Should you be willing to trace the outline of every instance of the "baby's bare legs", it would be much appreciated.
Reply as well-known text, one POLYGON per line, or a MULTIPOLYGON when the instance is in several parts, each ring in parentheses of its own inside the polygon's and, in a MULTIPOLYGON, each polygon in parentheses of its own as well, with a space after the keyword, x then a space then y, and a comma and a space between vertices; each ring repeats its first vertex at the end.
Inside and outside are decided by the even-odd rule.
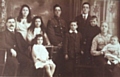
POLYGON ((44 66, 47 73, 49 77, 53 77, 52 72, 51 74, 51 69, 49 64, 47 64, 44 66))

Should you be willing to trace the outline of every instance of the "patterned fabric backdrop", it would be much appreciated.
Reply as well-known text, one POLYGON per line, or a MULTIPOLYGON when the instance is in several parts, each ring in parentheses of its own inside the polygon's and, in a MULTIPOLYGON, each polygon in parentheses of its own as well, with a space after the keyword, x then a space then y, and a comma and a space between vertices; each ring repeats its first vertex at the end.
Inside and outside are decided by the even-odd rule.
POLYGON ((89 0, 87 1, 91 3, 91 9, 90 14, 92 15, 96 15, 98 18, 98 24, 100 27, 100 23, 103 21, 106 21, 108 23, 109 27, 110 27, 109 32, 114 35, 118 35, 119 25, 119 18, 120 20, 119 15, 119 10, 120 12, 119 7, 120 0, 95 0, 89 1, 89 0))
POLYGON ((101 22, 100 18, 101 12, 100 14, 101 9, 100 2, 96 1, 94 1, 91 6, 91 9, 90 14, 93 15, 97 16, 98 20, 98 26, 100 26, 100 20, 101 22))
POLYGON ((111 29, 111 33, 116 35, 117 33, 117 31, 115 31, 119 28, 117 27, 118 25, 118 12, 116 12, 120 10, 118 10, 119 8, 118 9, 118 4, 120 1, 118 0, 112 1, 114 0, 108 0, 106 6, 107 4, 106 11, 106 21, 108 22, 111 29))
POLYGON ((7 16, 6 9, 6 0, 0 0, 0 30, 1 32, 4 28, 5 22, 7 16))

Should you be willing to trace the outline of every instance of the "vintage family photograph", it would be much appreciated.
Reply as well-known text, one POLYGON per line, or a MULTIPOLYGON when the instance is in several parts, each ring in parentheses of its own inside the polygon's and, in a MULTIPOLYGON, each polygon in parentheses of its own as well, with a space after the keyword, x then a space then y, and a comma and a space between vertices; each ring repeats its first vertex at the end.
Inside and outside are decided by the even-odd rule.
POLYGON ((120 77, 120 0, 0 0, 0 77, 120 77))

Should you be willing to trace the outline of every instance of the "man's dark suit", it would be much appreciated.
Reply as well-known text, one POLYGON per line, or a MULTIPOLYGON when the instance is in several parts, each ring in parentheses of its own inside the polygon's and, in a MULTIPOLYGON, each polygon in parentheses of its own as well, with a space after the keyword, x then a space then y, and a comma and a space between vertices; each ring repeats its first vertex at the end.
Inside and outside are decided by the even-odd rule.
POLYGON ((89 23, 90 21, 91 16, 89 14, 86 20, 83 18, 82 14, 78 16, 74 19, 77 21, 78 27, 78 31, 81 33, 83 38, 85 39, 87 38, 85 38, 86 36, 87 30, 89 25, 91 24, 89 23))
POLYGON ((74 19, 77 21, 78 27, 78 31, 81 33, 82 37, 82 44, 81 42, 82 49, 83 53, 84 52, 83 56, 82 56, 80 61, 82 62, 80 63, 86 64, 87 63, 88 65, 89 61, 90 61, 88 56, 86 55, 89 55, 90 50, 89 52, 87 48, 86 49, 87 45, 87 34, 88 28, 90 25, 90 19, 91 17, 88 13, 88 16, 86 20, 83 18, 82 14, 78 16, 74 19))
MULTIPOLYGON (((18 55, 17 55, 17 58, 20 64, 19 64, 20 69, 19 70, 20 70, 20 76, 27 76, 27 77, 31 77, 33 75, 33 71, 34 71, 34 63, 33 63, 32 57, 31 57, 31 49, 29 50, 28 46, 29 47, 29 45, 28 42, 26 40, 24 40, 24 38, 22 36, 21 33, 18 32, 16 33, 16 42, 17 42, 17 48, 18 48, 18 55)), ((31 47, 30 48, 31 48, 31 47)))
POLYGON ((15 58, 17 57, 13 57, 10 51, 10 49, 15 49, 13 50, 17 51, 16 40, 15 33, 10 32, 7 28, 4 32, 2 32, 1 36, 2 34, 2 40, 1 38, 2 42, 1 48, 8 50, 7 51, 7 57, 5 69, 4 74, 6 76, 14 76, 18 68, 18 64, 19 64, 17 59, 15 58))

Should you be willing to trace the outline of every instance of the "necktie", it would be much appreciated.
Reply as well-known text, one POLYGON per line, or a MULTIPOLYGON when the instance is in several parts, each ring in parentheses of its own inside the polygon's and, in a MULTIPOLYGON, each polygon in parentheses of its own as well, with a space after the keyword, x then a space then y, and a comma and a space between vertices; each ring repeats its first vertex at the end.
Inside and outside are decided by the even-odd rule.
POLYGON ((84 20, 86 20, 86 15, 83 16, 84 20))

